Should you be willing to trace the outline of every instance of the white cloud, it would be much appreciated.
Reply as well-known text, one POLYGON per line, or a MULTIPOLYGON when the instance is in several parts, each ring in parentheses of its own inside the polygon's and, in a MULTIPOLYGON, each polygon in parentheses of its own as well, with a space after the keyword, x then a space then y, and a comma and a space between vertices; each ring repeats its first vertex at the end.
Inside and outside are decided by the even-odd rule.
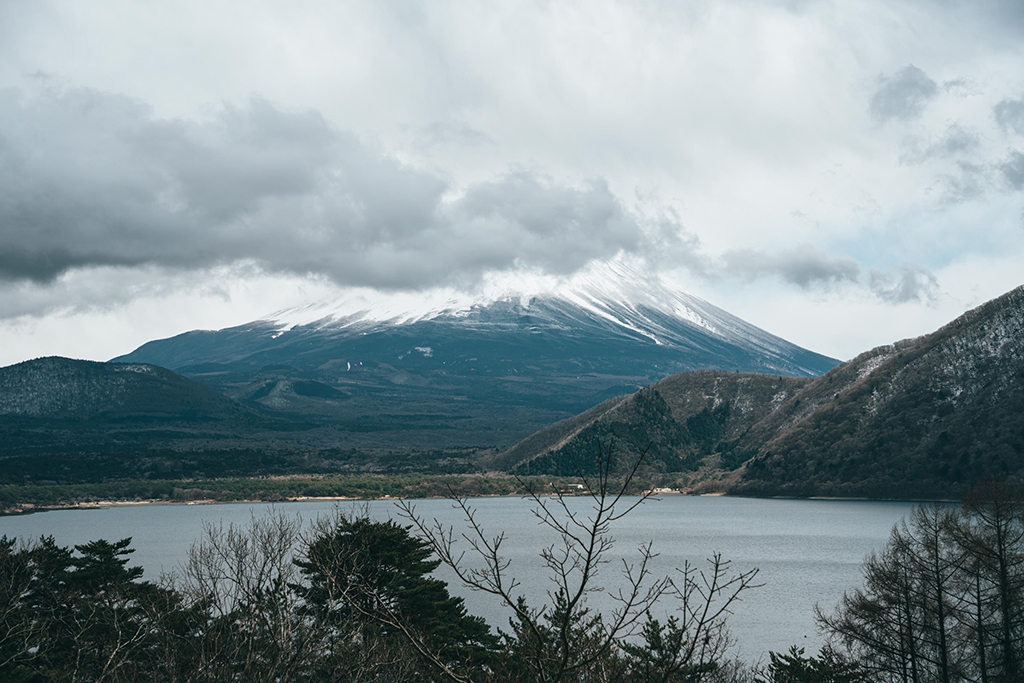
MULTIPOLYGON (((0 316, 33 309, 35 334, 21 316, 0 324, 6 342, 110 324, 126 340, 166 334, 168 322, 128 314, 182 297, 190 303, 172 318, 181 329, 239 321, 231 312, 261 308, 239 290, 279 278, 296 294, 306 272, 389 287, 471 283, 490 270, 527 267, 558 273, 627 250, 646 258, 650 267, 679 273, 692 292, 825 354, 849 355, 853 345, 921 332, 967 305, 977 287, 992 294, 1009 280, 984 264, 1024 263, 1023 194, 1018 191, 1019 107, 1024 91, 1019 2, 930 2, 646 2, 490 3, 308 2, 287 9, 270 2, 81 3, 61 1, 0 4, 0 140, 0 170, 8 211, 48 208, 35 232, 7 221, 0 266, 11 282, 0 284, 0 316), (58 93, 26 118, 10 88, 58 93), (926 288, 900 289, 909 272, 934 276, 926 288), (209 292, 188 287, 202 278, 221 283, 209 292), (749 305, 769 295, 786 304, 749 305)), ((86 347, 86 333, 67 335, 66 354, 86 347)), ((99 357, 124 351, 112 342, 99 357)))

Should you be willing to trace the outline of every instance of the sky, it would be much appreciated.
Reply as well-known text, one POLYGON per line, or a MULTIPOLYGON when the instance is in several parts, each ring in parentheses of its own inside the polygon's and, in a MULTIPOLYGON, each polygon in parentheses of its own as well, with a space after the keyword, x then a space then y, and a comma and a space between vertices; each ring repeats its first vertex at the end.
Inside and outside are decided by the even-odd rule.
POLYGON ((262 318, 275 310, 350 294, 432 298, 440 291, 479 292, 496 279, 558 281, 608 262, 622 262, 814 351, 845 360, 873 347, 932 331, 968 309, 1024 283, 1024 4, 1014 0, 877 0, 565 1, 336 1, 68 2, 0 0, 0 366, 47 354, 106 360, 152 340, 194 329, 218 329, 262 318))

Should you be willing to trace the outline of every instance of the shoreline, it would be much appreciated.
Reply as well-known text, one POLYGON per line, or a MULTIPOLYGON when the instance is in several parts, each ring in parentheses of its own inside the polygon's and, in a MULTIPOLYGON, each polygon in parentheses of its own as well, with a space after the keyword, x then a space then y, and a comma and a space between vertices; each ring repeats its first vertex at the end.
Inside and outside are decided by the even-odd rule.
MULTIPOLYGON (((115 508, 170 506, 262 505, 292 503, 394 501, 403 500, 434 500, 448 498, 442 495, 397 496, 387 495, 379 496, 302 496, 279 498, 248 498, 228 500, 206 499, 187 500, 137 499, 124 499, 89 501, 48 505, 27 505, 21 508, 0 511, 0 517, 24 515, 74 510, 99 510, 115 508)), ((909 503, 926 504, 931 503, 954 504, 959 501, 952 499, 904 499, 821 496, 795 497, 785 496, 733 496, 726 492, 702 492, 664 491, 652 495, 653 500, 665 497, 714 498, 730 498, 758 500, 889 503, 909 503)), ((500 498, 528 498, 528 494, 504 493, 486 494, 486 493, 460 496, 469 499, 500 498)))

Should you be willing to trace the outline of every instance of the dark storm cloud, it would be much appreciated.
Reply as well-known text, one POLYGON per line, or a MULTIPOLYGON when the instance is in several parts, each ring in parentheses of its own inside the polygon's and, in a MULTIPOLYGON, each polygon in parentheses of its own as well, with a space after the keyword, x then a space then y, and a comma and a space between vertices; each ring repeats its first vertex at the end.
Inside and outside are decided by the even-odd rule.
POLYGON ((1024 135, 1024 98, 1015 100, 1009 99, 1001 101, 994 106, 993 111, 996 121, 1004 131, 1010 129, 1019 134, 1024 135))
POLYGON ((913 65, 908 65, 894 75, 881 78, 878 88, 870 100, 869 111, 876 120, 883 122, 893 119, 910 120, 921 115, 927 102, 936 96, 939 87, 924 71, 913 65))
POLYGON ((0 91, 0 279, 46 282, 71 269, 90 266, 146 266, 192 269, 250 260, 269 271, 325 275, 339 284, 411 289, 449 282, 471 282, 486 271, 522 266, 554 273, 569 273, 591 260, 647 249, 645 228, 637 216, 624 207, 600 178, 572 188, 525 170, 465 188, 455 188, 442 176, 404 166, 328 123, 318 113, 285 111, 258 99, 242 107, 227 106, 206 121, 162 120, 137 100, 84 88, 27 96, 16 90, 0 91))
POLYGON ((827 288, 846 282, 857 282, 860 270, 856 261, 848 258, 831 258, 822 250, 809 246, 804 246, 796 249, 773 253, 757 250, 733 250, 726 253, 723 258, 726 273, 750 281, 767 276, 776 276, 788 283, 796 285, 804 289, 827 288))
POLYGON ((872 270, 869 275, 869 286, 872 292, 882 300, 891 304, 899 304, 911 302, 931 303, 937 299, 940 291, 936 276, 926 269, 915 264, 902 264, 888 271, 872 270))

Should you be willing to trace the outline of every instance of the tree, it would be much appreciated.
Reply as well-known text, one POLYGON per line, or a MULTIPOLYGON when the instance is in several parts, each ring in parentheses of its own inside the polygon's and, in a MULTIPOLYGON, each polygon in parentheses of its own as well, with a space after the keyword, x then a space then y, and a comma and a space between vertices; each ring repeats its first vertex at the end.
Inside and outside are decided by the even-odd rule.
POLYGON ((836 612, 827 615, 818 610, 817 621, 830 638, 880 681, 1011 683, 1021 681, 1024 658, 1024 497, 1019 487, 990 481, 968 494, 961 509, 929 505, 915 510, 909 520, 894 529, 886 549, 865 561, 865 588, 847 594, 836 612))
POLYGON ((770 661, 766 669, 758 676, 757 683, 868 683, 868 679, 858 665, 846 660, 829 647, 825 647, 817 657, 804 656, 805 650, 794 645, 788 653, 782 654, 770 651, 769 656, 770 661))
POLYGON ((469 680, 475 676, 465 672, 483 668, 499 643, 483 619, 467 614, 462 598, 450 596, 445 582, 429 576, 439 565, 427 543, 410 535, 407 529, 392 521, 377 522, 364 515, 351 517, 339 512, 334 516, 317 524, 302 557, 296 561, 305 581, 294 587, 306 603, 305 611, 331 626, 343 641, 363 647, 368 643, 399 641, 413 650, 427 666, 427 673, 442 679, 469 680))
POLYGON ((996 481, 987 481, 967 494, 955 531, 955 541, 969 557, 962 580, 966 609, 962 620, 971 634, 970 645, 976 656, 979 681, 1019 681, 1024 673, 1024 489, 996 481))
POLYGON ((625 497, 647 452, 636 458, 631 467, 613 478, 615 461, 610 444, 599 449, 594 467, 576 469, 591 507, 581 511, 559 490, 550 499, 521 482, 534 504, 534 516, 557 535, 557 541, 539 552, 554 584, 548 605, 533 610, 519 593, 520 582, 510 573, 510 561, 501 554, 504 532, 491 537, 481 526, 467 500, 451 495, 455 506, 463 513, 467 528, 457 535, 453 528, 419 517, 411 504, 401 504, 402 513, 432 550, 468 587, 494 596, 513 613, 509 655, 504 664, 508 679, 549 683, 612 680, 627 670, 652 680, 704 681, 719 666, 729 641, 724 621, 729 607, 745 589, 753 588, 757 569, 729 577, 728 564, 715 555, 709 572, 701 573, 686 565, 678 582, 669 577, 653 577, 649 564, 655 555, 649 543, 640 546, 634 561, 623 560, 619 574, 621 587, 607 591, 598 581, 613 545, 611 526, 648 499, 649 493, 633 499, 625 497), (679 602, 679 615, 664 625, 652 618, 652 609, 661 598, 673 595, 679 602), (616 607, 604 614, 591 611, 587 598, 602 591, 616 607), (636 636, 643 638, 652 651, 628 643, 636 636), (478 563, 468 564, 461 542, 466 545, 478 563), (678 678, 685 671, 691 678, 678 678))
POLYGON ((127 566, 132 552, 129 538, 114 542, 100 540, 70 548, 57 546, 52 537, 43 537, 39 542, 16 549, 9 539, 0 539, 0 583, 3 587, 3 620, 0 632, 1 672, 7 680, 42 681, 135 681, 159 670, 159 647, 162 637, 160 615, 175 611, 177 600, 172 592, 141 579, 142 569, 127 566))
POLYGON ((253 517, 248 527, 207 525, 203 539, 190 548, 188 560, 172 580, 172 586, 182 594, 185 607, 194 623, 195 635, 181 640, 178 657, 187 663, 192 672, 190 680, 220 681, 230 678, 252 681, 282 682, 306 680, 322 647, 323 626, 301 613, 302 600, 291 587, 300 574, 293 561, 301 546, 302 519, 287 516, 275 510, 266 517, 253 517))

